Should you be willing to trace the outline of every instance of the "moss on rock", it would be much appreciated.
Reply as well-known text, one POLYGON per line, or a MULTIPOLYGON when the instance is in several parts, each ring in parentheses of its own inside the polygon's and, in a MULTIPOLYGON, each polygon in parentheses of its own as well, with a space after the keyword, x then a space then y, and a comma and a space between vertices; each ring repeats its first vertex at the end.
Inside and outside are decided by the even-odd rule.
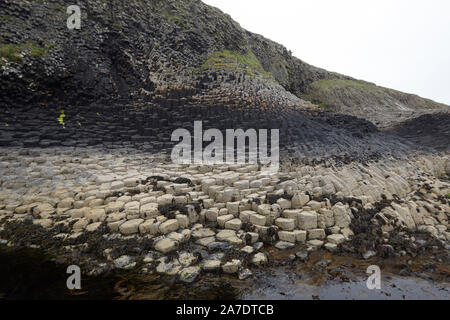
POLYGON ((220 51, 213 52, 203 63, 196 71, 202 72, 206 72, 218 70, 223 70, 233 72, 243 72, 250 76, 260 76, 272 78, 272 74, 264 70, 264 69, 259 61, 256 57, 251 51, 247 51, 244 55, 237 52, 225 49, 220 51))
POLYGON ((42 57, 48 55, 48 49, 36 46, 30 42, 27 42, 22 44, 0 44, 0 58, 4 58, 11 62, 20 62, 22 59, 22 54, 28 54, 33 57, 42 57))

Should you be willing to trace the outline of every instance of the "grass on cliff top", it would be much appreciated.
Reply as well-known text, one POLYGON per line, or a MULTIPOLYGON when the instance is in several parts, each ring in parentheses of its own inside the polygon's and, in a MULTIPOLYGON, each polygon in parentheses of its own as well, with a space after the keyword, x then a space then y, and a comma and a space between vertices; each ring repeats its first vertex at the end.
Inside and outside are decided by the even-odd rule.
POLYGON ((30 41, 22 44, 0 44, 0 58, 4 58, 11 62, 18 62, 22 59, 20 54, 27 50, 32 57, 40 57, 48 55, 48 49, 40 47, 33 45, 30 41))
POLYGON ((356 88, 368 90, 371 90, 384 89, 375 85, 375 84, 363 81, 350 80, 338 79, 329 79, 325 80, 319 80, 314 82, 312 86, 317 87, 323 90, 342 88, 356 88))
POLYGON ((383 88, 379 87, 375 84, 363 81, 339 79, 324 79, 315 81, 310 85, 310 89, 308 93, 304 93, 300 95, 300 98, 304 100, 309 101, 317 105, 324 110, 334 111, 339 102, 336 98, 336 92, 344 92, 351 90, 353 95, 359 92, 378 94, 382 93, 383 88))
POLYGON ((217 70, 222 70, 236 72, 243 72, 250 76, 256 76, 259 74, 268 77, 272 78, 272 74, 264 70, 261 64, 254 54, 251 51, 246 53, 245 55, 232 51, 228 50, 220 50, 222 51, 217 51, 211 54, 196 71, 201 72, 205 72, 217 70))
MULTIPOLYGON (((413 95, 407 95, 405 93, 379 86, 373 83, 360 80, 340 79, 324 79, 313 82, 310 86, 310 90, 301 96, 302 99, 310 101, 320 106, 325 109, 334 110, 333 106, 345 105, 346 106, 353 106, 361 101, 369 98, 378 103, 383 103, 383 101, 396 100, 411 107, 408 101, 412 100, 411 104, 414 106, 427 109, 436 108, 439 104, 433 101, 413 95)), ((389 103, 384 106, 389 109, 394 108, 389 103)))
POLYGON ((189 11, 185 7, 184 1, 179 0, 176 2, 170 3, 166 1, 156 0, 149 0, 148 4, 152 7, 152 9, 160 14, 167 22, 171 24, 175 24, 181 27, 185 28, 187 27, 187 23, 190 19, 189 11))

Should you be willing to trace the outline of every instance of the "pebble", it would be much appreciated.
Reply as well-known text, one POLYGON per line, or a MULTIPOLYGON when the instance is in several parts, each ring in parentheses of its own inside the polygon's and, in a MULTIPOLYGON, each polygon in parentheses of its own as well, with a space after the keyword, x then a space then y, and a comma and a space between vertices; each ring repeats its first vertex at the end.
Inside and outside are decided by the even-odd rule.
POLYGON ((132 257, 131 257, 127 255, 124 255, 114 260, 114 264, 116 268, 124 269, 131 265, 132 265, 133 262, 132 257))
POLYGON ((290 242, 280 241, 275 244, 275 247, 280 250, 285 250, 293 248, 295 245, 292 243, 290 242))
POLYGON ((254 265, 259 267, 265 265, 268 261, 268 260, 267 256, 263 253, 257 253, 253 256, 252 261, 252 262, 254 265))
POLYGON ((222 267, 223 272, 225 273, 232 274, 237 273, 241 265, 241 261, 236 259, 233 259, 232 261, 225 263, 222 267))
POLYGON ((207 260, 203 262, 203 269, 206 271, 215 271, 219 269, 220 269, 221 261, 219 260, 207 260))
POLYGON ((177 244, 178 243, 173 240, 169 238, 166 238, 159 241, 155 244, 155 249, 163 253, 167 253, 176 250, 178 246, 177 244))
POLYGON ((367 259, 371 259, 370 258, 375 256, 377 253, 375 251, 369 250, 365 252, 364 252, 362 256, 363 256, 363 258, 367 260, 367 259))
POLYGON ((197 266, 191 266, 193 267, 188 267, 183 269, 179 272, 180 280, 186 283, 191 283, 195 281, 199 276, 201 272, 201 268, 197 266))
POLYGON ((250 271, 252 270, 246 269, 242 269, 241 271, 240 269, 238 276, 239 280, 244 280, 252 276, 254 274, 250 271))

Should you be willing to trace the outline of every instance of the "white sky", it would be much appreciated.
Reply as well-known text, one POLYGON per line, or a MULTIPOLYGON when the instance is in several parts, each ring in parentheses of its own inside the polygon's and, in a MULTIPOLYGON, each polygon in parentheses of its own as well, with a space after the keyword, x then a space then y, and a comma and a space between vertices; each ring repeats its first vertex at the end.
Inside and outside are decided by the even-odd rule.
POLYGON ((375 83, 378 85, 420 95, 450 105, 450 0, 255 0, 201 0, 226 12, 245 29, 257 33, 282 44, 292 51, 295 56, 312 65, 375 83))

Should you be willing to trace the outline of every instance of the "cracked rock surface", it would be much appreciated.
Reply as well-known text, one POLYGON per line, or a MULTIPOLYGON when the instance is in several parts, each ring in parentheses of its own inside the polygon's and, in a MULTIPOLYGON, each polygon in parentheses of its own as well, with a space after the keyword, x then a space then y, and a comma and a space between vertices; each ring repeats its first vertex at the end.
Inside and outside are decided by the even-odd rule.
POLYGON ((375 255, 390 256, 405 254, 416 255, 430 247, 448 248, 449 239, 448 222, 450 185, 444 177, 448 164, 448 156, 419 156, 413 160, 384 159, 364 165, 356 163, 339 166, 316 165, 308 166, 282 165, 280 172, 271 174, 260 171, 257 165, 225 165, 209 166, 172 164, 161 155, 123 149, 105 150, 93 148, 7 149, 1 153, 0 163, 2 190, 0 194, 0 236, 4 244, 40 247, 83 264, 91 273, 99 273, 116 268, 125 269, 141 267, 145 270, 179 277, 182 281, 193 282, 201 272, 223 272, 236 275, 248 268, 262 267, 268 262, 266 249, 274 247, 280 250, 293 249, 312 251, 322 249, 332 252, 355 253, 365 258, 375 255))

